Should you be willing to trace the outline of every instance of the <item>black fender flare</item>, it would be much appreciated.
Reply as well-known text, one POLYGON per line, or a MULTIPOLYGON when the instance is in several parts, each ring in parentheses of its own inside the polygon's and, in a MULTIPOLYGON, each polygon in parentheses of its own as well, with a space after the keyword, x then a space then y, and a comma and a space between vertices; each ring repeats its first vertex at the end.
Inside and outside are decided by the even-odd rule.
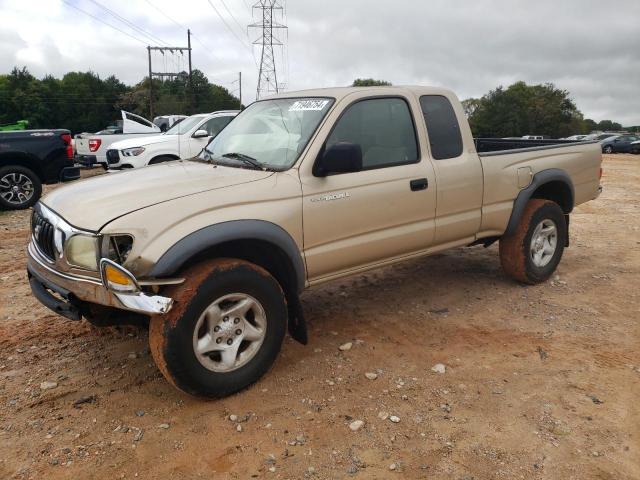
POLYGON ((281 227, 271 222, 260 220, 235 220, 207 226, 188 235, 169 248, 160 258, 150 272, 150 276, 159 278, 173 275, 192 257, 211 247, 236 240, 259 240, 267 242, 280 248, 289 259, 295 276, 292 287, 285 290, 288 313, 288 327, 290 335, 305 346, 308 342, 308 335, 302 307, 299 297, 305 286, 306 271, 305 266, 301 253, 292 237, 281 227))
POLYGON ((526 205, 536 190, 545 184, 552 182, 559 182, 563 183, 569 188, 570 194, 569 208, 565 213, 566 216, 572 211, 575 199, 575 192, 572 180, 567 172, 560 169, 553 168, 540 171, 534 175, 529 186, 520 191, 514 201, 512 212, 504 235, 507 236, 514 233, 522 216, 526 205))
POLYGON ((149 276, 159 278, 170 276, 176 273, 190 258, 211 247, 235 240, 261 240, 273 244, 281 249, 287 256, 291 262, 295 276, 295 282, 297 293, 301 293, 305 285, 305 268, 303 259, 297 245, 291 236, 281 227, 271 222, 260 220, 234 220, 208 226, 191 233, 177 242, 164 253, 156 263, 150 272, 149 276))

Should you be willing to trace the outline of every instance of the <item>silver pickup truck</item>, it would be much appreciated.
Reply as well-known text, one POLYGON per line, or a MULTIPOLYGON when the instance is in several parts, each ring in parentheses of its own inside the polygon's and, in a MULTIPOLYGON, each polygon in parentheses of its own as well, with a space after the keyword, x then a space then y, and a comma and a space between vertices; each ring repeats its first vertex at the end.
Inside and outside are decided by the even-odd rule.
POLYGON ((304 289, 369 269, 462 246, 499 242, 500 261, 506 274, 523 283, 543 282, 553 274, 569 241, 569 215, 575 206, 596 198, 600 191, 601 153, 599 144, 566 141, 474 139, 457 97, 446 89, 422 87, 370 87, 326 89, 286 93, 253 103, 238 116, 195 158, 164 163, 116 175, 97 177, 55 190, 34 206, 28 268, 32 292, 44 305, 73 320, 83 317, 97 325, 131 322, 149 323, 149 345, 157 365, 169 381, 187 393, 212 397, 228 395, 254 382, 268 370, 278 354, 287 328, 293 337, 306 344, 307 336, 299 295, 304 289))

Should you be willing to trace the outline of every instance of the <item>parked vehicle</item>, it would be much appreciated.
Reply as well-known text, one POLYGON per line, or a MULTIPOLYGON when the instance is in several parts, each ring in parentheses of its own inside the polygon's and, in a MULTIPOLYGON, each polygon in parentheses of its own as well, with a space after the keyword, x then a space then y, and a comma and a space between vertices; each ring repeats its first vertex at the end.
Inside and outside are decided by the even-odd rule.
POLYGON ((144 136, 157 135, 161 133, 160 128, 142 117, 125 111, 121 111, 122 119, 121 132, 119 128, 108 128, 96 134, 83 134, 75 136, 75 148, 77 152, 77 158, 80 163, 90 166, 96 164, 100 164, 106 169, 108 164, 106 157, 106 152, 112 143, 129 138, 139 138, 144 136))
POLYGON ((163 134, 154 136, 135 137, 113 143, 106 154, 109 169, 135 168, 177 159, 193 157, 199 154, 209 141, 219 133, 239 112, 235 111, 222 111, 209 114, 194 115, 176 124, 163 134))
POLYGON ((29 124, 30 123, 26 120, 18 120, 17 122, 13 123, 5 124, 1 124, 0 127, 0 132, 11 131, 26 130, 29 124))
POLYGON ((575 206, 595 198, 600 194, 601 152, 598 143, 529 140, 519 139, 516 149, 493 151, 493 146, 512 140, 473 139, 460 102, 450 90, 425 87, 363 87, 289 92, 255 102, 243 111, 195 158, 95 178, 51 192, 35 207, 27 267, 33 294, 45 305, 69 319, 86 318, 95 325, 150 321, 150 350, 161 372, 178 388, 191 394, 216 397, 234 393, 259 379, 277 358, 286 330, 301 343, 308 340, 299 294, 306 288, 377 267, 462 246, 500 242, 500 262, 507 275, 528 285, 543 282, 553 274, 568 243, 569 215, 575 206), (63 242, 55 243, 56 231, 62 232, 63 242))
POLYGON ((539 135, 525 135, 520 138, 527 140, 542 140, 546 138, 545 136, 539 135))
POLYGON ((188 117, 185 115, 161 115, 163 116, 158 116, 153 119, 153 123, 160 128, 161 132, 165 132, 176 124, 188 117))
POLYGON ((80 175, 78 168, 74 167, 70 131, 61 129, 57 130, 29 130, 5 132, 0 132, 0 209, 22 209, 30 207, 39 199, 42 191, 42 184, 48 184, 77 179, 80 175))
POLYGON ((619 135, 603 140, 601 143, 602 152, 607 154, 616 153, 630 153, 632 150, 632 143, 636 141, 640 140, 640 137, 633 135, 619 135))
POLYGON ((580 141, 585 140, 587 136, 588 135, 571 135, 573 136, 566 137, 565 140, 580 141))

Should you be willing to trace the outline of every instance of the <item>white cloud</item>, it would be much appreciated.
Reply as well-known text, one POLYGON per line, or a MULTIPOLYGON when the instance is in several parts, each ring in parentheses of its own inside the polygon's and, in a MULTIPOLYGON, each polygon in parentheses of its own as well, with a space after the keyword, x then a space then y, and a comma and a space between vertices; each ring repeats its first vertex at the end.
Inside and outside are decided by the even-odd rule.
MULTIPOLYGON (((478 96, 499 85, 521 80, 529 82, 552 82, 570 92, 585 116, 599 120, 607 118, 629 124, 640 124, 640 25, 640 1, 618 0, 605 5, 595 0, 540 0, 535 3, 509 0, 479 0, 466 2, 398 0, 392 2, 373 0, 326 0, 322 2, 288 2, 289 66, 288 89, 349 84, 356 77, 378 77, 400 84, 432 84, 450 87, 462 97, 478 96)), ((2 27, 0 34, 0 71, 7 72, 15 65, 25 65, 37 76, 49 73, 59 76, 70 70, 92 70, 103 76, 114 75, 132 85, 147 74, 146 38, 140 43, 58 1, 0 0, 2 27)), ((145 0, 96 0, 169 44, 180 46, 186 43, 186 33, 175 22, 193 29, 193 65, 214 80, 233 90, 237 71, 243 71, 245 100, 254 97, 258 70, 247 45, 258 35, 254 31, 249 38, 226 12, 220 0, 211 0, 244 42, 243 46, 226 28, 206 0, 149 0, 174 20, 167 19, 145 0)), ((139 38, 143 36, 107 13, 90 0, 68 0, 76 6, 139 38)), ((250 0, 224 0, 241 26, 251 23, 250 0)), ((158 57, 158 69, 165 67, 158 57)))

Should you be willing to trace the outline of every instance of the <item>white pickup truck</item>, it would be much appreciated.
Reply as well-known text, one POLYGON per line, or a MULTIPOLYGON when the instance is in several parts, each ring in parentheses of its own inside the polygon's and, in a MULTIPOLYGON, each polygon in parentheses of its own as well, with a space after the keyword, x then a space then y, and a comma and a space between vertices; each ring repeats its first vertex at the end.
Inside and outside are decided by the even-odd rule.
POLYGON ((106 153, 106 158, 109 169, 137 168, 166 161, 189 158, 198 155, 213 137, 214 138, 240 111, 219 111, 208 114, 198 114, 187 118, 176 124, 164 133, 159 135, 135 137, 112 143, 106 153))
POLYGON ((81 163, 88 164, 101 164, 106 170, 107 166, 106 152, 113 143, 122 140, 130 138, 139 138, 144 136, 157 135, 161 133, 161 128, 141 116, 121 110, 122 120, 122 133, 88 134, 83 134, 76 137, 74 142, 77 156, 81 163))

